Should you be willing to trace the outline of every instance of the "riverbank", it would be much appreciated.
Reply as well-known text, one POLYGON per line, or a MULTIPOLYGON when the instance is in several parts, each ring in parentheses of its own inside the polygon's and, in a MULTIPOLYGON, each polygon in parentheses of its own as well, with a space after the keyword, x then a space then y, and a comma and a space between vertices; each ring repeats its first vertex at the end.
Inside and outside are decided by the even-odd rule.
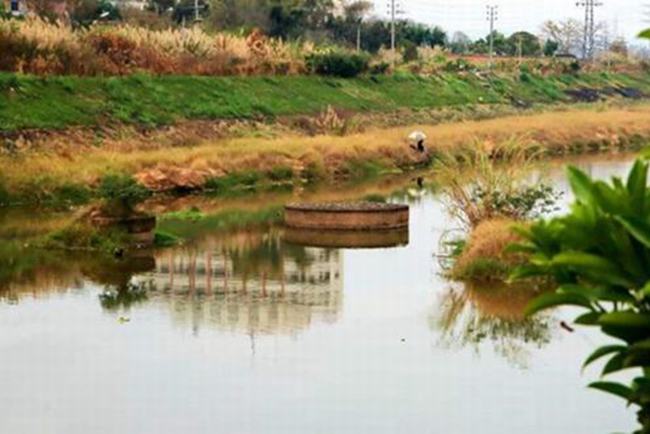
POLYGON ((135 75, 120 77, 84 77, 64 76, 40 77, 0 73, 0 131, 4 137, 13 137, 31 130, 45 131, 79 127, 97 128, 100 142, 102 128, 136 124, 141 129, 153 129, 186 121, 211 120, 240 120, 276 121, 280 117, 316 116, 328 105, 345 112, 389 112, 401 109, 419 110, 470 105, 513 104, 517 106, 577 101, 593 102, 604 96, 638 97, 650 93, 650 76, 643 74, 586 73, 573 75, 490 74, 457 72, 428 76, 405 74, 367 76, 351 79, 341 79, 312 76, 266 77, 212 77, 135 75), (582 88, 590 91, 575 93, 582 88))
POLYGON ((409 132, 416 129, 424 131, 429 136, 430 156, 472 145, 489 147, 504 141, 514 141, 524 146, 535 146, 552 155, 638 148, 650 141, 650 105, 637 104, 633 106, 607 109, 603 111, 591 109, 574 109, 530 115, 509 116, 497 119, 435 125, 415 125, 386 129, 374 128, 365 132, 341 137, 328 135, 310 137, 294 134, 272 139, 246 137, 205 142, 195 146, 162 146, 155 148, 96 147, 91 144, 29 151, 0 157, 0 201, 4 204, 53 201, 84 202, 92 198, 102 178, 112 174, 134 177, 139 183, 156 192, 179 192, 202 191, 224 195, 240 189, 251 189, 278 186, 295 186, 317 181, 336 181, 366 178, 386 173, 397 173, 428 165, 430 159, 410 149, 404 141, 409 132))

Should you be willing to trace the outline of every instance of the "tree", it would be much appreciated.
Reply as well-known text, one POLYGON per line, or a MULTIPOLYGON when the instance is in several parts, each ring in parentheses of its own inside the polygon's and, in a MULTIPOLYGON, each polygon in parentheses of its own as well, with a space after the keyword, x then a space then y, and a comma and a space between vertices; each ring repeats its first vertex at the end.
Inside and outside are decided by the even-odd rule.
POLYGON ((625 39, 621 37, 617 38, 610 44, 609 49, 611 52, 625 56, 629 55, 628 54, 628 47, 627 43, 625 39))
MULTIPOLYGON (((182 0, 176 4, 171 18, 177 23, 189 22, 190 24, 196 17, 196 5, 194 0, 182 0)), ((209 15, 209 4, 206 3, 206 0, 198 0, 199 16, 203 18, 209 15)))
POLYGON ((447 36, 445 31, 441 28, 437 26, 433 27, 407 20, 402 20, 397 23, 397 39, 403 41, 409 41, 417 46, 445 46, 447 43, 447 36))
POLYGON ((542 32, 546 39, 554 40, 558 45, 557 51, 562 54, 580 54, 582 49, 584 31, 582 23, 574 19, 569 19, 567 20, 558 22, 552 21, 545 22, 542 27, 542 32))
POLYGON ((518 55, 527 56, 527 57, 540 55, 541 51, 541 45, 539 39, 534 35, 525 31, 520 31, 512 34, 507 40, 508 50, 508 54, 513 55, 518 55))
POLYGON ((354 22, 358 22, 362 21, 370 11, 374 8, 374 4, 372 2, 363 0, 360 0, 345 4, 343 8, 344 13, 344 17, 348 20, 354 22))
POLYGON ((275 0, 270 9, 269 14, 270 22, 268 32, 270 36, 286 39, 294 39, 300 37, 305 37, 309 39, 314 39, 320 37, 320 34, 324 33, 333 16, 334 5, 332 0, 275 0))
MULTIPOLYGON (((209 21, 211 25, 218 29, 258 28, 268 33, 270 22, 270 6, 267 0, 211 0, 209 21)), ((171 1, 169 0, 155 0, 158 1, 171 1)))
POLYGON ((69 4, 71 21, 76 25, 86 26, 101 18, 105 20, 118 20, 122 18, 119 11, 115 5, 106 0, 80 0, 69 4))
POLYGON ((544 56, 551 57, 553 57, 558 50, 559 48, 559 43, 556 41, 551 39, 547 39, 544 45, 543 52, 544 56))
MULTIPOLYGON (((501 33, 497 31, 493 31, 492 35, 493 41, 493 47, 495 54, 501 55, 510 54, 509 43, 505 36, 501 33)), ((484 51, 481 51, 481 53, 485 53, 489 52, 490 34, 488 34, 484 39, 480 39, 476 41, 476 49, 483 44, 485 44, 484 51)))
POLYGON ((458 31, 453 34, 449 47, 454 54, 462 54, 467 53, 470 47, 471 43, 471 39, 463 32, 458 31))

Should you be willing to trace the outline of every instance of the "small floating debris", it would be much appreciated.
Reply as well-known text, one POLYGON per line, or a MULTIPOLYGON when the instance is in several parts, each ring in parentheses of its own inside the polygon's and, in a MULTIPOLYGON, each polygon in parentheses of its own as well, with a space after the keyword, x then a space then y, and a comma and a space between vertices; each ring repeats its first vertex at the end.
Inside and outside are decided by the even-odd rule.
POLYGON ((409 218, 409 205, 391 204, 375 202, 335 202, 333 203, 294 203, 285 205, 285 225, 290 228, 354 231, 384 230, 408 228, 409 218))
POLYGON ((130 318, 122 316, 121 316, 118 318, 118 322, 121 324, 127 323, 130 322, 130 318))

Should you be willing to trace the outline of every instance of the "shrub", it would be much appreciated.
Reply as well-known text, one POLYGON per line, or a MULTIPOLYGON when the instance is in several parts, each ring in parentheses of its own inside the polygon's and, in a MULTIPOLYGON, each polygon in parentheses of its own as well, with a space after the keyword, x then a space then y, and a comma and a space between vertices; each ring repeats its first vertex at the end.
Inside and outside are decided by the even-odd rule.
POLYGON ((369 57, 363 54, 351 53, 340 51, 328 51, 330 52, 314 53, 306 57, 306 64, 308 69, 312 72, 320 75, 335 76, 345 78, 350 78, 355 77, 369 70, 369 57))
POLYGON ((370 65, 369 69, 369 73, 373 75, 382 75, 386 74, 389 70, 390 68, 390 64, 386 62, 383 61, 381 62, 370 65))
POLYGON ((272 181, 279 182, 284 181, 288 181, 292 179, 294 175, 292 168, 287 166, 278 166, 267 171, 266 174, 268 178, 272 181))
POLYGON ((402 54, 403 60, 406 63, 418 60, 419 56, 418 50, 416 45, 412 41, 407 41, 404 45, 402 54))
POLYGON ((82 223, 75 223, 62 229, 49 234, 41 243, 42 247, 49 249, 76 250, 80 250, 95 251, 103 253, 112 254, 116 251, 123 250, 128 243, 127 239, 127 235, 124 231, 116 229, 106 230, 101 230, 82 223))
POLYGON ((110 174, 103 177, 100 181, 98 189, 99 196, 109 202, 113 202, 118 201, 127 206, 130 207, 140 202, 150 196, 151 192, 145 187, 141 185, 130 175, 116 174, 110 174))
POLYGON ((306 44, 288 44, 281 41, 262 37, 248 38, 222 33, 208 34, 196 27, 189 29, 163 29, 157 30, 126 24, 110 26, 94 25, 89 28, 74 29, 68 26, 36 18, 28 18, 22 21, 10 20, 0 20, 0 70, 37 74, 116 75, 145 71, 160 74, 225 75, 261 74, 291 74, 304 72, 304 56, 311 51, 311 46, 306 44))
POLYGON ((496 146, 488 144, 475 144, 462 151, 441 156, 440 175, 446 180, 443 192, 446 196, 448 208, 453 216, 457 218, 468 228, 476 227, 481 221, 502 217, 518 220, 535 218, 544 213, 553 210, 555 202, 559 196, 552 188, 542 183, 531 185, 527 184, 524 179, 527 172, 537 155, 534 148, 525 146, 516 139, 496 146))
POLYGON ((504 280, 513 269, 522 262, 522 255, 509 254, 506 250, 509 245, 522 239, 512 230, 516 220, 501 218, 482 221, 472 232, 466 244, 463 248, 455 263, 451 273, 452 277, 459 280, 472 280, 476 281, 489 280, 504 280))

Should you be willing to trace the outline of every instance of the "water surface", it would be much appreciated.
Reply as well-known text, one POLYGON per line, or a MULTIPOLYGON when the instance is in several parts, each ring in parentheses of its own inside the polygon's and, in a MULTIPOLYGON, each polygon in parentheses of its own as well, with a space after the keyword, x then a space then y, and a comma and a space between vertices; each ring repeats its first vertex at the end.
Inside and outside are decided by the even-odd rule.
MULTIPOLYGON (((290 245, 279 225, 257 223, 233 230, 200 226, 191 244, 108 265, 90 255, 27 253, 13 247, 3 247, 7 270, 0 274, 0 346, 3 370, 0 376, 0 432, 28 434, 293 433, 474 433, 587 434, 632 431, 635 417, 620 401, 584 388, 597 371, 579 372, 582 361, 603 338, 582 329, 570 334, 559 327, 560 320, 573 318, 573 312, 558 311, 527 321, 520 312, 532 295, 531 291, 467 287, 444 280, 437 257, 440 237, 454 226, 437 194, 403 190, 391 199, 412 204, 408 245, 377 249, 331 249, 290 245)), ((583 160, 582 166, 597 178, 626 172, 630 159, 602 156, 583 160)), ((6 245, 30 228, 10 215, 0 221, 6 245)), ((556 187, 567 190, 560 166, 552 165, 551 175, 556 187)), ((282 203, 286 197, 260 198, 248 201, 282 203)))

